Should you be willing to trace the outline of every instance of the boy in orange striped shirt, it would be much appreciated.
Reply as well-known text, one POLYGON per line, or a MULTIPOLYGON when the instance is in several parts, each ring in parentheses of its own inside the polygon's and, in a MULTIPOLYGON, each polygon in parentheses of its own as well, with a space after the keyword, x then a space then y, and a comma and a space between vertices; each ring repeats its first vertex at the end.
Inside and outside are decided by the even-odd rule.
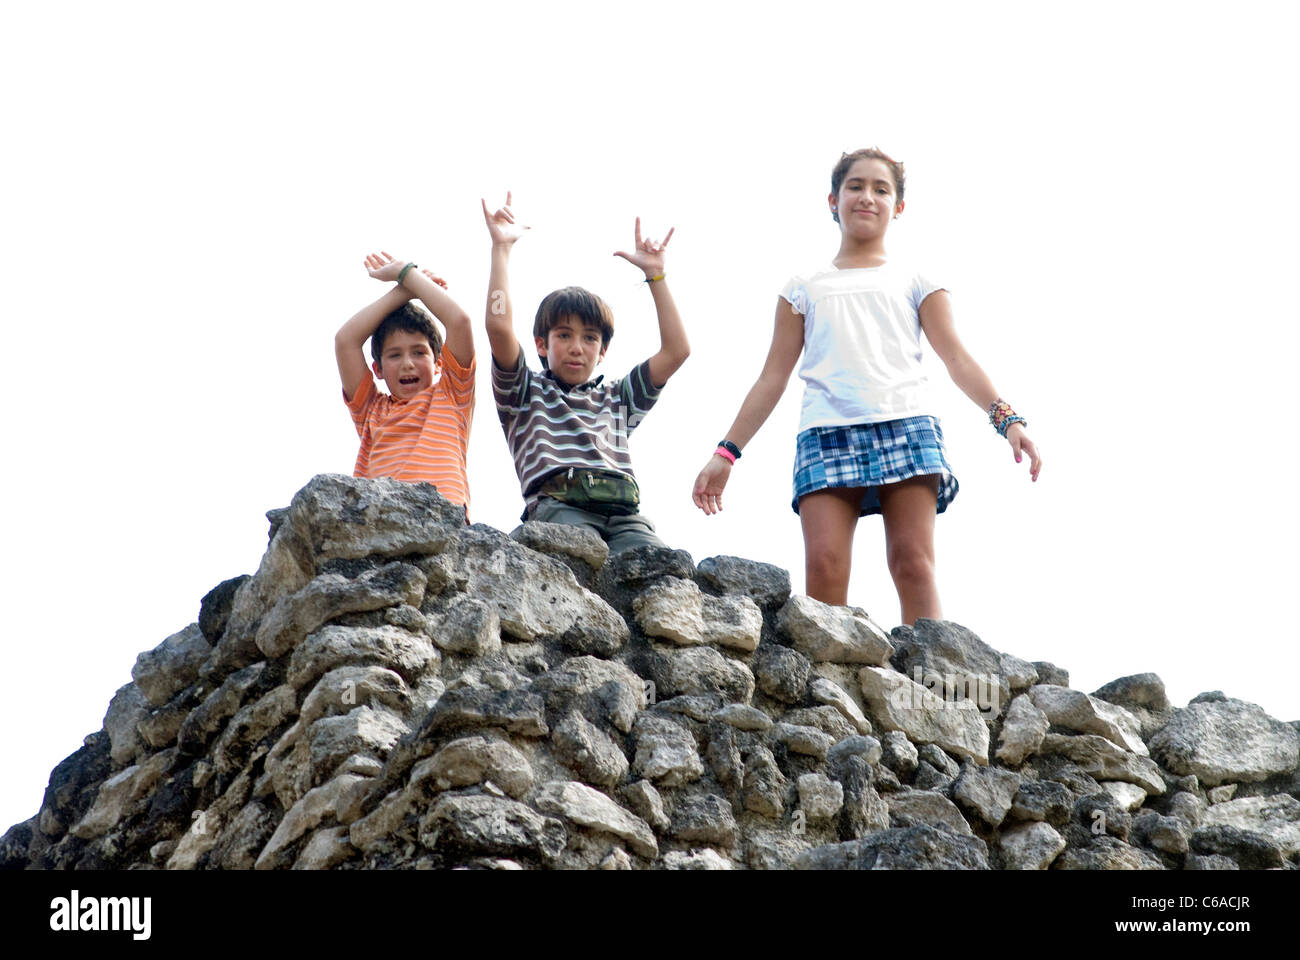
POLYGON ((397 285, 346 322, 335 336, 336 356, 345 398, 361 441, 353 475, 366 478, 391 477, 405 482, 432 482, 445 498, 469 510, 469 493, 466 472, 466 453, 474 406, 475 357, 470 317, 444 292, 445 282, 431 273, 385 253, 367 255, 365 265, 371 277, 397 285), (370 337, 374 374, 387 384, 388 394, 381 393, 366 364, 362 347, 370 337), (446 328, 446 345, 427 312, 410 301, 417 296, 446 328))

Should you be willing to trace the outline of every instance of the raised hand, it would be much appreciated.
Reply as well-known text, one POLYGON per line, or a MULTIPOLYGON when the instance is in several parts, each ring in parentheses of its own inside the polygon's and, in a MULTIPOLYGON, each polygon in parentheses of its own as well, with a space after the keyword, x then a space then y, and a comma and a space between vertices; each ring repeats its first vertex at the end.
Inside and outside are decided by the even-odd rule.
POLYGON ((482 207, 486 223, 494 245, 511 245, 530 227, 517 223, 511 210, 512 194, 508 191, 505 205, 490 214, 485 201, 481 198, 482 207))
POLYGON ((720 456, 712 456, 695 481, 692 497, 695 504, 709 516, 722 511, 721 495, 729 477, 732 465, 720 456))
POLYGON ((383 281, 396 281, 406 261, 397 260, 384 250, 377 254, 371 253, 365 258, 364 265, 371 277, 383 281))
POLYGON ((644 271, 647 278, 651 278, 663 273, 665 260, 664 251, 676 228, 671 228, 663 241, 643 239, 641 235, 640 218, 637 216, 635 224, 635 248, 632 254, 622 251, 616 251, 614 255, 622 257, 644 271))

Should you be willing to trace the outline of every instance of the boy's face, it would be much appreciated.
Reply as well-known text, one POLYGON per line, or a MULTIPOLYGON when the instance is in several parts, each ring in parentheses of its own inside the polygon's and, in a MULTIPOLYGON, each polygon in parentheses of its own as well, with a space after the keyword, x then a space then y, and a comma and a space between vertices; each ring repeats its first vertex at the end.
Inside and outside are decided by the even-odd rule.
POLYGON ((584 325, 580 319, 572 316, 565 316, 550 329, 546 338, 535 338, 539 356, 545 357, 550 369, 558 379, 571 386, 582 384, 592 379, 596 365, 603 359, 605 351, 599 326, 584 325))
POLYGON ((376 375, 384 380, 392 397, 402 399, 408 399, 431 386, 437 369, 437 361, 430 343, 424 335, 408 331, 398 330, 390 334, 385 340, 379 361, 373 364, 376 375))
POLYGON ((872 158, 862 158, 853 163, 841 184, 838 197, 833 195, 828 198, 833 211, 837 211, 842 231, 866 239, 883 234, 893 216, 902 212, 903 203, 896 200, 896 190, 890 169, 883 161, 872 158))

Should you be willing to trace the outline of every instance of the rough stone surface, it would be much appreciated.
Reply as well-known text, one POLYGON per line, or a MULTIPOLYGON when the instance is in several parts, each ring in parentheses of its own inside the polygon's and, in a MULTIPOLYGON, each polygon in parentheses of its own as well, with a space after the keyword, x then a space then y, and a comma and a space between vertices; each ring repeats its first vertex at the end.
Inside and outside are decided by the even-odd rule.
POLYGON ((873 667, 864 667, 859 674, 863 694, 873 715, 884 730, 901 730, 911 741, 919 743, 933 743, 954 754, 969 757, 980 763, 988 763, 989 731, 978 710, 962 708, 968 701, 954 703, 942 700, 923 686, 894 671, 873 667))
POLYGON ((550 555, 572 557, 585 563, 593 569, 600 569, 609 555, 609 547, 598 534, 588 528, 537 521, 527 521, 510 533, 511 538, 531 549, 550 555))
POLYGON ((581 826, 612 834, 624 840, 637 855, 653 859, 658 856, 658 846, 653 831, 645 821, 623 809, 598 790, 576 781, 554 781, 542 785, 538 790, 535 803, 542 812, 560 815, 581 826))
POLYGON ((970 827, 955 804, 940 794, 927 790, 903 790, 890 795, 887 802, 891 826, 908 827, 920 824, 935 826, 942 824, 955 833, 966 835, 973 835, 970 827))
POLYGON ((778 644, 766 643, 758 647, 753 663, 754 673, 759 687, 764 694, 782 702, 791 704, 803 701, 813 665, 807 657, 792 649, 778 644))
POLYGON ((1090 775, 1099 779, 1127 781, 1142 787, 1150 794, 1161 794, 1165 792, 1165 785, 1158 768, 1150 759, 1129 753, 1106 738, 1094 735, 1080 735, 1072 736, 1048 734, 1044 739, 1040 752, 1055 754, 1066 757, 1090 775))
POLYGON ((255 574, 225 582, 203 599, 198 620, 142 654, 97 731, 54 769, 39 810, 0 837, 0 867, 7 869, 792 869, 1294 869, 1300 861, 1300 722, 1283 724, 1215 690, 1175 710, 1154 673, 1125 677, 1089 695, 1070 689, 1065 670, 995 650, 957 624, 921 620, 885 636, 859 611, 791 597, 786 572, 737 558, 711 558, 696 569, 685 551, 641 547, 610 558, 586 530, 527 523, 510 538, 485 526, 465 527, 463 512, 425 485, 328 476, 314 479, 287 508, 269 511, 270 541, 255 574))
POLYGON ((155 707, 162 707, 176 694, 190 685, 198 678, 199 669, 212 651, 197 622, 166 639, 152 650, 139 655, 132 670, 132 677, 136 686, 148 701, 155 707))
POLYGON ((894 651, 886 633, 859 608, 830 606, 804 596, 797 595, 790 598, 777 616, 777 629, 791 640, 793 647, 814 662, 826 662, 883 665, 888 662, 894 651))
POLYGON ((698 578, 720 593, 746 596, 759 606, 770 612, 774 612, 790 598, 791 586, 789 572, 773 565, 731 556, 716 556, 702 560, 698 565, 698 578))
POLYGON ((999 762, 1011 766, 1017 766, 1027 757, 1037 751, 1049 729, 1050 722, 1046 714, 1036 706, 1030 696, 1022 695, 1014 698, 1008 708, 1000 735, 996 758, 999 762))
POLYGON ((1001 832, 999 850, 1004 868, 1015 870, 1046 870, 1067 845, 1066 840, 1051 826, 1044 822, 1032 822, 1010 828, 1001 832))
POLYGON ((1240 798, 1212 805, 1201 818, 1200 825, 1205 827, 1228 826, 1261 834, 1278 845, 1286 857, 1295 858, 1300 852, 1300 800, 1286 794, 1240 798))
POLYGON ((817 847, 799 856, 793 864, 795 869, 868 869, 872 870, 951 869, 988 869, 987 846, 976 837, 955 834, 950 831, 923 825, 881 831, 859 840, 817 847))
POLYGON ((1193 701, 1186 709, 1175 711, 1173 718, 1150 739, 1151 756, 1174 774, 1195 774, 1203 784, 1214 786, 1228 782, 1254 782, 1294 770, 1300 762, 1300 734, 1290 725, 1273 719, 1258 706, 1238 700, 1193 701))
POLYGON ((1051 724, 1081 733, 1097 734, 1140 756, 1148 756, 1147 748, 1142 739, 1138 719, 1123 708, 1072 689, 1053 685, 1037 685, 1029 689, 1027 694, 1036 707, 1044 713, 1051 724))
POLYGON ((1121 678, 1107 684, 1092 693, 1092 697, 1123 707, 1138 720, 1142 739, 1148 739, 1172 718, 1173 709, 1167 698, 1163 682, 1155 673, 1145 673, 1121 678))

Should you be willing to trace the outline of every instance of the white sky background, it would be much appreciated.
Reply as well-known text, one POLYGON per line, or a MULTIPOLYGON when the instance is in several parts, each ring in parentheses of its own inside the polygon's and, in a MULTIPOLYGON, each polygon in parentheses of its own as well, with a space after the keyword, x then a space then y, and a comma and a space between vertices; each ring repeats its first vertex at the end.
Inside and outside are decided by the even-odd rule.
MULTIPOLYGON (((1037 485, 929 353, 927 363, 961 493, 936 527, 944 613, 1001 650, 1063 665, 1083 691, 1132 672, 1158 671, 1176 705, 1213 688, 1296 719, 1297 630, 1287 617, 1292 579, 1296 311, 1289 287, 1297 263, 1293 24, 1285 6, 1168 4, 818 4, 755 6, 725 4, 404 6, 244 5, 5 5, 0 31, 3 151, 0 301, 10 364, 0 607, 6 665, 0 831, 36 812, 50 770, 95 730, 137 655, 197 618, 200 598, 221 580, 255 570, 266 543, 265 509, 284 505, 317 472, 351 473, 358 441, 341 398, 331 342, 338 325, 385 289, 362 271, 363 254, 379 247, 438 270, 475 321, 481 375, 469 458, 474 520, 512 529, 523 503, 492 403, 482 322, 489 257, 478 197, 499 205, 508 187, 530 232, 514 249, 512 291, 525 350, 537 301, 558 285, 585 284, 612 304, 618 329, 602 371, 617 377, 657 348, 656 316, 638 271, 610 254, 630 246, 635 215, 653 237, 676 227, 666 266, 694 351, 631 442, 645 507, 665 540, 701 558, 730 553, 783 565, 802 589, 802 537, 788 497, 801 385, 797 378, 732 475, 722 515, 707 519, 689 502, 691 484, 763 364, 778 292, 790 274, 834 256, 839 234, 826 212, 829 170, 842 151, 876 143, 907 163, 907 210, 888 235, 891 256, 915 258, 952 289, 959 334, 1005 398, 1026 416, 1047 463, 1037 485)), ((888 629, 899 619, 877 518, 859 528, 850 597, 888 629)))

